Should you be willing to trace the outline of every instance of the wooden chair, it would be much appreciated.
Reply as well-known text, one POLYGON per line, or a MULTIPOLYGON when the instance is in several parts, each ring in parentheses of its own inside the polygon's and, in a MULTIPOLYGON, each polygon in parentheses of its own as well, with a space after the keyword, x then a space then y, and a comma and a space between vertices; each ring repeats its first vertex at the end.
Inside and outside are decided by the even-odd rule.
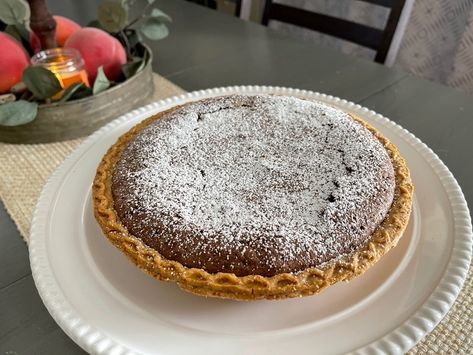
POLYGON ((338 18, 309 11, 282 4, 275 3, 271 0, 266 0, 262 21, 263 25, 268 25, 270 20, 275 20, 287 23, 323 33, 349 41, 376 51, 375 61, 384 64, 399 21, 406 0, 358 0, 389 8, 390 12, 388 20, 384 29, 382 30, 365 25, 338 18))
POLYGON ((234 4, 235 2, 235 11, 234 15, 238 17, 240 17, 241 13, 242 5, 242 0, 231 0, 234 4))

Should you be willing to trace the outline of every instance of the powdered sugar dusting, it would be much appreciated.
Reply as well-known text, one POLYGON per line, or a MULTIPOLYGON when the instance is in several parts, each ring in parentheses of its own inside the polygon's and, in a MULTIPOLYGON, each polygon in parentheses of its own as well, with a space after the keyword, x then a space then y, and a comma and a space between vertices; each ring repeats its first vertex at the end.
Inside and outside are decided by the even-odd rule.
POLYGON ((126 148, 114 171, 113 188, 115 207, 123 223, 132 233, 160 251, 166 257, 175 259, 188 266, 202 267, 211 272, 224 271, 242 275, 256 273, 270 275, 285 271, 296 271, 326 262, 340 255, 351 252, 364 243, 387 213, 394 197, 394 174, 389 157, 379 141, 367 130, 340 110, 321 104, 290 97, 234 95, 191 103, 172 112, 144 129, 126 148))

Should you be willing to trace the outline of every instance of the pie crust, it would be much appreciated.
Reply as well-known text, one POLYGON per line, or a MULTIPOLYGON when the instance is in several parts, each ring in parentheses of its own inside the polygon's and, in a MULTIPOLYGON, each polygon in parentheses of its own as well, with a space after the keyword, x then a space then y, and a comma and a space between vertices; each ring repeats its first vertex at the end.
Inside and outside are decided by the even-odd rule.
POLYGON ((412 205, 413 187, 408 168, 398 149, 377 130, 352 113, 350 116, 370 131, 382 144, 390 157, 395 175, 395 189, 393 202, 385 218, 363 246, 352 253, 321 265, 293 273, 281 273, 270 277, 259 275, 236 276, 232 273, 210 273, 200 268, 189 268, 176 261, 166 259, 156 250, 144 244, 142 240, 130 234, 120 221, 114 208, 111 183, 113 169, 121 154, 129 142, 146 127, 178 107, 174 107, 144 120, 119 138, 117 142, 111 146, 103 158, 97 170, 93 185, 93 200, 95 216, 105 236, 139 268, 155 278, 164 281, 174 281, 184 290, 198 295, 239 300, 280 299, 313 295, 320 292, 327 287, 339 281, 348 281, 363 273, 399 242, 408 222, 412 205))

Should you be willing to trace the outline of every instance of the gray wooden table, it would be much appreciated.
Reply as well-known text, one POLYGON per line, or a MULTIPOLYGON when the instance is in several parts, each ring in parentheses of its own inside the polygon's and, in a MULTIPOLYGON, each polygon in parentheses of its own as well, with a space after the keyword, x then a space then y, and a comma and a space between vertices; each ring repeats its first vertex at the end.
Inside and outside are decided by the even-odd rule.
MULTIPOLYGON (((155 54, 154 69, 186 90, 193 90, 219 86, 243 84, 278 85, 314 90, 342 97, 373 109, 399 123, 413 133, 431 147, 450 168, 462 187, 470 207, 473 203, 473 171, 471 155, 473 151, 473 98, 452 89, 415 78, 395 69, 389 69, 380 65, 346 56, 323 47, 282 36, 262 26, 242 21, 233 17, 179 0, 160 0, 159 7, 173 17, 170 36, 161 42, 151 45, 155 54)), ((73 354, 84 352, 68 338, 56 324, 43 305, 34 286, 29 265, 27 247, 0 203, 0 354, 73 354)), ((69 17, 84 25, 95 15, 96 0, 50 0, 49 5, 51 12, 69 17)))

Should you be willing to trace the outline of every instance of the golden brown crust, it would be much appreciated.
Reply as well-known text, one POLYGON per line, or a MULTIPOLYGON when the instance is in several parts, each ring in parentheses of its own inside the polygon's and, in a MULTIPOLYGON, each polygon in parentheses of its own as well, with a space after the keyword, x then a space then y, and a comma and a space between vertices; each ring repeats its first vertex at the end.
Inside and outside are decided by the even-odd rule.
POLYGON ((113 200, 111 190, 111 180, 113 168, 127 144, 131 140, 144 128, 167 113, 176 109, 176 107, 144 120, 120 137, 104 156, 97 170, 93 185, 93 199, 95 216, 105 236, 137 266, 155 278, 165 281, 175 281, 182 289, 202 296, 226 298, 240 300, 279 299, 312 295, 339 281, 348 281, 364 272, 397 244, 408 222, 411 210, 413 194, 413 187, 408 168, 398 149, 374 128, 353 114, 352 118, 368 129, 383 144, 391 159, 394 168, 396 184, 394 201, 385 219, 363 247, 352 254, 344 256, 336 261, 327 263, 320 267, 310 268, 294 274, 284 273, 269 277, 258 275, 251 275, 239 277, 231 273, 221 273, 211 274, 202 269, 188 268, 175 261, 165 259, 158 251, 147 246, 139 239, 130 234, 121 223, 113 207, 113 200))

